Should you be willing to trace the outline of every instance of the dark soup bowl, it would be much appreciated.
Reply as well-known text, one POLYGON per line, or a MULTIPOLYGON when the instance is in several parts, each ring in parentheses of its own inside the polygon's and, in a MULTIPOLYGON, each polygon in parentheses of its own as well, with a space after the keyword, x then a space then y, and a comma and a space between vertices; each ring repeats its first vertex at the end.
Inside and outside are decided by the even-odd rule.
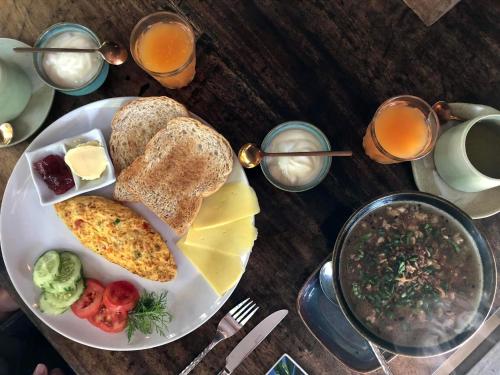
POLYGON ((339 304, 345 316, 356 330, 369 341, 381 348, 397 354, 420 357, 437 355, 451 350, 464 343, 478 330, 488 316, 494 300, 497 274, 494 258, 486 240, 468 215, 446 200, 433 195, 417 192, 400 192, 379 197, 356 211, 343 226, 335 244, 333 254, 334 286, 339 304))

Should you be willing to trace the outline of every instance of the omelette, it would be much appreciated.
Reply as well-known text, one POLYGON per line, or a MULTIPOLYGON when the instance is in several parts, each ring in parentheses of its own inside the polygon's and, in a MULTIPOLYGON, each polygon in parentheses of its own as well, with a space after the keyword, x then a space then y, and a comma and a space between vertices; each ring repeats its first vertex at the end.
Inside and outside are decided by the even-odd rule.
POLYGON ((176 274, 176 264, 173 256, 160 234, 154 230, 146 220, 129 208, 115 201, 97 196, 79 196, 54 205, 58 215, 83 245, 101 256, 133 273, 150 280, 159 281, 168 281, 174 278, 176 274))

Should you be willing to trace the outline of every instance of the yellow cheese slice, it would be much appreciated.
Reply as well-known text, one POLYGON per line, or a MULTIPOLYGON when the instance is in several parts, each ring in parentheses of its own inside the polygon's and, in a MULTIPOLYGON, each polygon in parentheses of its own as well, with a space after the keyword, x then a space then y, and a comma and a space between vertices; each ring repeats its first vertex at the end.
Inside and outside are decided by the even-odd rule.
POLYGON ((202 275, 215 292, 219 295, 221 295, 234 286, 242 275, 244 270, 239 256, 228 255, 222 253, 188 245, 181 239, 177 244, 181 250, 202 275))
POLYGON ((212 228, 230 223, 259 213, 260 209, 255 192, 251 187, 242 183, 231 183, 225 185, 214 194, 204 199, 200 210, 192 226, 197 229, 212 228))
POLYGON ((250 250, 257 236, 257 230, 253 224, 253 216, 251 216, 225 225, 204 229, 197 229, 193 228, 188 231, 185 242, 188 245, 209 249, 232 255, 240 256, 250 250))

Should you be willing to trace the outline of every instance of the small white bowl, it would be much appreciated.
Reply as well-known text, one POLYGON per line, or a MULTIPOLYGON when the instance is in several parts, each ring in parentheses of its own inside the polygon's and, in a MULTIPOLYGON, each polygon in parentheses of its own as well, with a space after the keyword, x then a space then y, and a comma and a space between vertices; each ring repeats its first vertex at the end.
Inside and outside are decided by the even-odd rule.
POLYGON ((101 188, 114 183, 116 179, 114 169, 107 147, 106 141, 100 129, 94 129, 90 131, 75 137, 68 138, 33 151, 26 152, 26 158, 30 166, 31 175, 42 206, 51 205, 63 201, 80 194, 101 188), (75 186, 62 194, 55 194, 47 185, 39 174, 34 168, 33 164, 49 155, 58 155, 64 158, 68 150, 78 145, 90 141, 97 141, 103 146, 107 162, 107 167, 99 179, 88 181, 84 180, 72 173, 75 184, 75 186))

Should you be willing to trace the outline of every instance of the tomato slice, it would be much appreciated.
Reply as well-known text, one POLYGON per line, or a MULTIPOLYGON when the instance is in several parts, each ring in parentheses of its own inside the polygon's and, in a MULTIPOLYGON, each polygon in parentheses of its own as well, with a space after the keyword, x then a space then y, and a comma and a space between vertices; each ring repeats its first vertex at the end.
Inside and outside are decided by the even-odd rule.
POLYGON ((115 281, 117 282, 110 283, 105 289, 103 297, 103 303, 109 310, 117 312, 128 312, 134 308, 139 298, 139 293, 132 283, 125 281, 115 281))
POLYGON ((106 332, 111 333, 115 333, 123 331, 127 325, 128 313, 110 311, 104 304, 101 304, 98 309, 96 314, 88 318, 89 322, 100 329, 106 332))
POLYGON ((86 287, 81 297, 75 302, 71 306, 73 313, 78 317, 82 319, 86 319, 96 314, 102 302, 104 290, 105 290, 104 286, 98 281, 93 279, 86 279, 86 287))

